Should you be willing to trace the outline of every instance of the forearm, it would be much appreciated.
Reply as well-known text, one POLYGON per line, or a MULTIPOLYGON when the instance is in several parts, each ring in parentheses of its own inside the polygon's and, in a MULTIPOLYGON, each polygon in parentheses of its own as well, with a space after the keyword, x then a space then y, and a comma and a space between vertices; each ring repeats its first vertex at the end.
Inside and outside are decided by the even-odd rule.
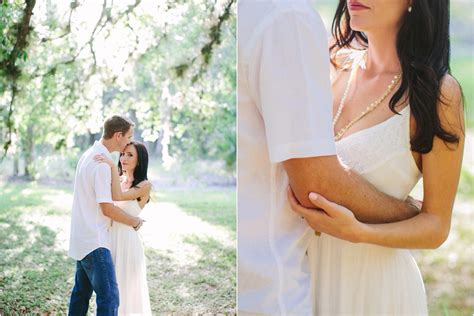
POLYGON ((371 184, 356 173, 349 169, 343 166, 335 156, 312 158, 309 160, 297 161, 300 159, 292 159, 285 162, 284 165, 288 173, 291 186, 296 196, 301 204, 307 207, 314 207, 307 197, 310 192, 319 193, 331 200, 350 209, 359 221, 366 223, 385 223, 398 221, 406 219, 416 215, 416 208, 410 206, 406 203, 379 191, 371 184))
POLYGON ((115 165, 111 168, 112 180, 112 196, 113 200, 118 201, 122 201, 123 199, 123 194, 120 182, 120 178, 119 174, 118 169, 115 165))
POLYGON ((139 221, 139 218, 137 217, 132 216, 128 214, 118 207, 114 206, 111 206, 107 211, 105 215, 112 219, 114 221, 119 222, 126 225, 131 226, 133 227, 137 225, 139 221))
POLYGON ((389 223, 404 220, 412 217, 416 215, 417 211, 415 207, 411 207, 404 202, 380 191, 373 185, 363 178, 358 174, 350 169, 340 167, 340 178, 331 178, 331 187, 326 187, 326 193, 332 192, 331 188, 340 188, 337 193, 332 193, 334 196, 341 195, 340 199, 343 200, 347 207, 353 211, 357 219, 366 223, 389 223))
POLYGON ((360 242, 374 244, 387 247, 399 248, 422 249, 429 249, 438 248, 447 238, 449 231, 449 224, 444 224, 443 220, 438 215, 423 212, 410 219, 394 223, 380 224, 365 224, 360 235, 360 242))

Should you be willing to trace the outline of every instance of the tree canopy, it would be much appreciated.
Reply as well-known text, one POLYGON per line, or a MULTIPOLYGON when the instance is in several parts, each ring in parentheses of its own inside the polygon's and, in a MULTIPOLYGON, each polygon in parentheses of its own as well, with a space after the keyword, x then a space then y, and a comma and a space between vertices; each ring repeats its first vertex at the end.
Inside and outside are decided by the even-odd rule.
POLYGON ((0 139, 6 154, 24 158, 26 168, 30 165, 36 148, 40 146, 58 150, 74 147, 86 147, 100 130, 103 120, 111 114, 127 114, 137 123, 138 138, 153 145, 153 152, 164 160, 175 159, 205 159, 225 161, 230 170, 235 167, 235 88, 236 84, 235 63, 236 28, 235 0, 151 1, 74 0, 70 2, 49 0, 4 1, 0 2, 0 139))

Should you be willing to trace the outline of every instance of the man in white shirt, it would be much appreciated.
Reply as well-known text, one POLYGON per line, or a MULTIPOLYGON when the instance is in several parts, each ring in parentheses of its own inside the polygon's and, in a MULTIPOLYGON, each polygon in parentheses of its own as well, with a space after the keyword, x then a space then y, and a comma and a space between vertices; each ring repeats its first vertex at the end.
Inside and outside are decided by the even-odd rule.
POLYGON ((299 202, 308 207, 314 207, 308 198, 309 192, 316 192, 351 209, 357 217, 367 222, 391 222, 414 216, 417 211, 416 207, 389 197, 375 190, 371 185, 341 165, 336 155, 332 125, 332 99, 329 78, 329 61, 326 31, 318 13, 314 11, 308 0, 271 0, 251 1, 241 0, 238 4, 238 305, 239 315, 312 315, 311 304, 310 276, 306 254, 310 234, 314 233, 305 222, 290 209, 287 198, 287 189, 290 182, 299 202))
POLYGON ((110 251, 109 230, 111 219, 133 227, 137 230, 141 227, 143 219, 129 215, 113 204, 111 189, 111 168, 107 165, 94 161, 93 157, 98 154, 102 154, 111 159, 111 152, 122 151, 131 140, 133 133, 133 123, 121 116, 112 116, 105 121, 102 139, 98 141, 81 156, 76 168, 72 212, 69 256, 76 260, 75 284, 71 295, 69 307, 69 315, 86 315, 93 290, 96 294, 97 315, 118 315, 119 296, 114 268, 110 251))

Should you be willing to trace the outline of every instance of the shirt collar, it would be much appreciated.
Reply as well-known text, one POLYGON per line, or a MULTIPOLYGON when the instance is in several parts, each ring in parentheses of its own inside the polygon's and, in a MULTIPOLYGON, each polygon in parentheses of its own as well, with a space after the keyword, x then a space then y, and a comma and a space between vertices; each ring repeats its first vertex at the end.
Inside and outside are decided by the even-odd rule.
POLYGON ((112 159, 113 159, 111 154, 105 146, 99 141, 95 141, 94 145, 93 146, 95 150, 106 155, 107 158, 112 159))

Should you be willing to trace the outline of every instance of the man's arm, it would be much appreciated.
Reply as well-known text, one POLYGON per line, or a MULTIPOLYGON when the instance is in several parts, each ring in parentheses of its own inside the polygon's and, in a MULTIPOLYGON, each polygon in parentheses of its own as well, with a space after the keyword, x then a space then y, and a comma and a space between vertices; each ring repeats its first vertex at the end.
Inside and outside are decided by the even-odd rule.
POLYGON ((133 200, 142 197, 149 196, 151 188, 151 184, 149 181, 145 180, 141 182, 135 187, 133 187, 126 191, 122 191, 120 181, 120 177, 118 169, 114 161, 108 158, 104 154, 94 156, 94 160, 98 162, 107 164, 111 170, 111 175, 112 197, 114 201, 120 201, 133 200))
POLYGON ((101 209, 104 215, 110 218, 114 221, 116 221, 124 224, 129 226, 136 227, 140 224, 142 220, 138 217, 132 216, 128 214, 118 207, 117 207, 112 203, 99 203, 101 209))
POLYGON ((343 165, 335 155, 327 156, 304 158, 290 159, 283 162, 289 178, 290 185, 296 197, 301 204, 306 207, 315 208, 308 197, 310 192, 317 192, 324 196, 328 199, 346 207, 352 211, 357 219, 365 223, 386 223, 399 221, 410 218, 418 214, 418 210, 416 206, 396 199, 386 194, 379 191, 372 185, 356 173, 343 165))
POLYGON ((305 206, 312 207, 307 195, 312 191, 317 192, 352 209, 360 220, 371 223, 390 222, 404 219, 416 215, 414 209, 377 191, 365 181, 341 165, 336 157, 333 137, 331 104, 332 104, 326 33, 321 19, 295 11, 282 13, 262 32, 261 41, 257 42, 249 57, 248 68, 249 88, 263 118, 270 162, 275 163, 283 162, 289 176, 290 183, 298 198, 305 206), (295 157, 310 157, 319 156, 319 158, 289 159, 295 157))
POLYGON ((119 222, 132 227, 137 230, 141 227, 143 220, 138 217, 131 216, 119 208, 114 205, 112 200, 111 185, 111 172, 110 167, 105 164, 98 163, 94 176, 94 189, 96 197, 96 200, 99 205, 101 209, 103 214, 108 217, 115 221, 119 222))

